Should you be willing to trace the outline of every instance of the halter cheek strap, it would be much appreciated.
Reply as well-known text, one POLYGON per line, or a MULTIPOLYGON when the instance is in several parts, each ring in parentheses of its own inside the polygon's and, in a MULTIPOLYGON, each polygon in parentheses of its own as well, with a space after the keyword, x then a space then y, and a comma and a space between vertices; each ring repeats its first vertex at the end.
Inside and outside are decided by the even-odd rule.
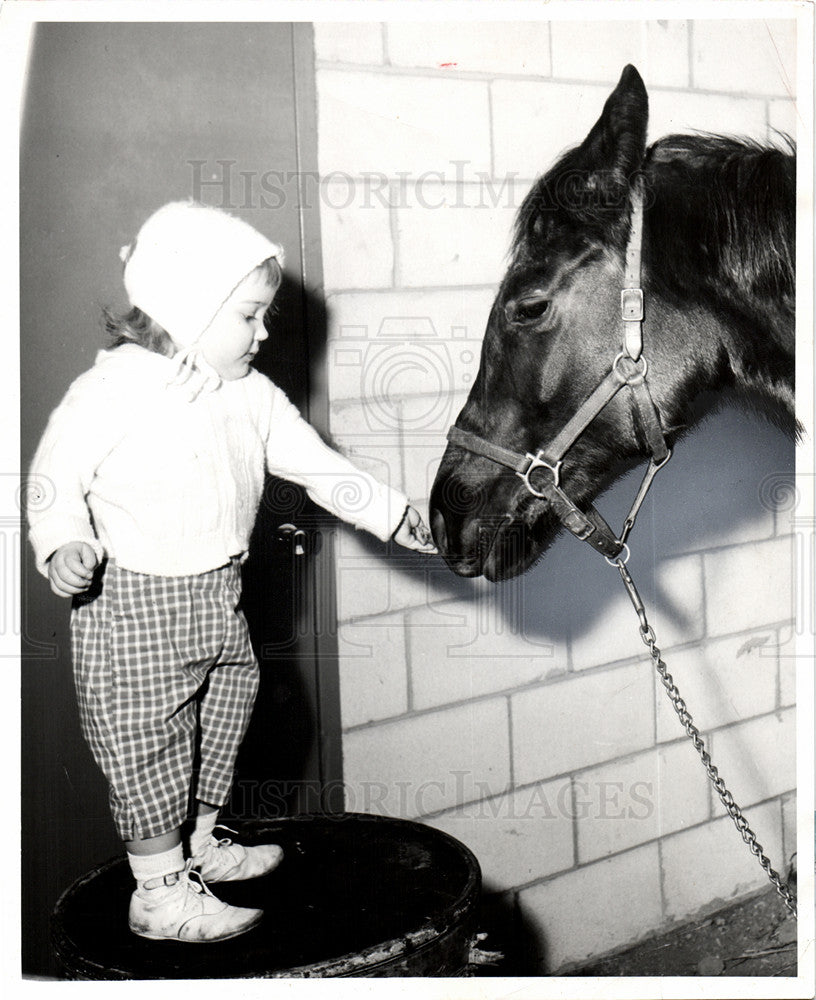
POLYGON ((641 286, 641 256, 643 221, 643 195, 638 185, 633 191, 629 241, 627 246, 624 285, 621 291, 621 318, 623 326, 623 350, 615 357, 610 371, 554 438, 535 452, 522 454, 485 440, 473 433, 454 426, 449 429, 448 440, 453 444, 508 468, 521 478, 531 494, 547 501, 563 526, 611 560, 622 554, 629 533, 656 474, 671 457, 657 410, 647 384, 648 364, 642 353, 643 292, 641 286), (593 505, 583 512, 569 497, 560 486, 560 472, 564 457, 588 426, 624 386, 630 390, 633 409, 651 455, 648 467, 619 537, 615 534, 593 505))
POLYGON ((641 285, 641 268, 643 221, 643 195, 641 185, 636 185, 633 194, 631 208, 630 231, 625 260, 624 284, 621 290, 621 313, 623 325, 623 344, 625 353, 635 361, 639 360, 642 350, 642 323, 644 316, 644 297, 641 285))

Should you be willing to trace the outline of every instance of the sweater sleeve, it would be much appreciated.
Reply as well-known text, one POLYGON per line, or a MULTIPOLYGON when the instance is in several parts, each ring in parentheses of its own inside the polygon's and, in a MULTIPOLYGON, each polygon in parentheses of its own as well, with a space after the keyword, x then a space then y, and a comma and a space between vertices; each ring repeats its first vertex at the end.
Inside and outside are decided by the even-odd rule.
POLYGON ((124 432, 126 409, 116 389, 92 369, 75 380, 62 401, 51 415, 30 467, 26 509, 30 540, 34 550, 37 570, 47 576, 47 560, 62 545, 72 541, 85 541, 92 547, 101 562, 104 550, 94 529, 86 498, 97 468, 124 432))
POLYGON ((267 467, 270 473, 289 480, 304 487, 311 499, 341 519, 370 532, 383 541, 388 540, 399 525, 409 500, 403 493, 382 483, 358 468, 348 459, 324 443, 316 431, 303 418, 281 389, 269 383, 273 391, 266 449, 267 467))

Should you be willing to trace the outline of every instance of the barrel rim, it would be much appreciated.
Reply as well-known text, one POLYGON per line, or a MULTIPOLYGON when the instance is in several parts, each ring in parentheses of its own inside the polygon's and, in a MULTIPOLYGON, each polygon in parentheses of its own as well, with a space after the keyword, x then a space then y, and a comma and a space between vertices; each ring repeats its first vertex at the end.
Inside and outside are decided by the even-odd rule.
MULTIPOLYGON (((448 905, 444 911, 452 923, 462 922, 470 910, 475 911, 481 887, 481 869, 475 854, 464 844, 446 832, 421 821, 365 813, 343 812, 282 817, 274 820, 243 820, 240 825, 254 831, 301 822, 339 823, 353 820, 396 826, 432 835, 446 842, 464 861, 468 875, 464 886, 458 897, 448 905)), ((361 973, 386 965, 394 959, 416 953, 446 936, 428 922, 399 936, 353 952, 285 970, 286 976, 249 974, 245 976, 229 976, 224 979, 290 978, 334 978, 329 972, 342 969, 350 964, 359 965, 361 973), (383 958, 366 968, 365 960, 383 952, 383 958)), ((68 900, 88 882, 115 867, 126 864, 125 857, 116 856, 79 877, 60 894, 52 914, 52 939, 57 956, 64 967, 69 960, 72 970, 86 972, 94 979, 132 979, 127 970, 102 965, 83 955, 65 929, 63 916, 68 900), (100 977, 99 972, 108 973, 100 977)), ((343 972, 335 978, 355 977, 354 972, 343 972)), ((165 977, 155 976, 141 981, 165 977)))

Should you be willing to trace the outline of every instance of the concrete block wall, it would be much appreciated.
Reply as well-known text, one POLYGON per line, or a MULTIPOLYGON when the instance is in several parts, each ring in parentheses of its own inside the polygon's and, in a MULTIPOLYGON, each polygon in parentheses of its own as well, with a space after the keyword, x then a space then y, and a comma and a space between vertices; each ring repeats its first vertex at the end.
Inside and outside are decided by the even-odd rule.
MULTIPOLYGON (((597 956, 762 887, 765 877, 724 814, 639 642, 631 607, 613 571, 573 539, 560 539, 534 571, 501 587, 454 578, 437 559, 425 560, 340 528, 336 543, 344 766, 347 808, 426 820, 472 846, 483 867, 486 893, 529 943, 526 969, 549 973, 597 956)), ((770 138, 775 128, 795 133, 795 25, 787 21, 660 21, 645 22, 407 23, 316 23, 322 238, 329 330, 326 360, 333 441, 362 465, 407 492, 423 512, 445 438, 477 371, 480 338, 504 263, 512 220, 530 184, 565 147, 583 139, 627 61, 639 66, 650 94, 652 140, 669 131, 700 129, 770 138)), ((791 501, 792 447, 775 429, 742 411, 727 409, 700 427, 680 448, 655 488, 633 537, 633 566, 666 660, 716 760, 774 863, 783 867, 794 848, 794 675, 791 656, 797 535, 791 501)), ((602 498, 601 510, 624 512, 637 484, 630 476, 602 498)))

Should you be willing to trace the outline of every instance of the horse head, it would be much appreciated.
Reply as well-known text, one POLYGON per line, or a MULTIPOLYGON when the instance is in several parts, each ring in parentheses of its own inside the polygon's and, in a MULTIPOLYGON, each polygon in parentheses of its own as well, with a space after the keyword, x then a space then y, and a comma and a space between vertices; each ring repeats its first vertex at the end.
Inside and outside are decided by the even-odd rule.
POLYGON ((639 73, 628 65, 584 142, 566 153, 531 189, 518 212, 509 265, 488 318, 478 374, 452 432, 431 493, 431 520, 436 543, 451 568, 460 575, 502 580, 525 571, 546 549, 564 524, 614 557, 616 539, 591 505, 600 492, 646 457, 659 466, 681 432, 700 418, 692 403, 703 394, 730 388, 764 400, 793 427, 793 336, 795 159, 790 151, 717 136, 668 136, 647 149, 648 97, 639 73), (635 257, 643 299, 628 287, 635 257), (643 343, 633 349, 627 338, 633 326, 643 343))

